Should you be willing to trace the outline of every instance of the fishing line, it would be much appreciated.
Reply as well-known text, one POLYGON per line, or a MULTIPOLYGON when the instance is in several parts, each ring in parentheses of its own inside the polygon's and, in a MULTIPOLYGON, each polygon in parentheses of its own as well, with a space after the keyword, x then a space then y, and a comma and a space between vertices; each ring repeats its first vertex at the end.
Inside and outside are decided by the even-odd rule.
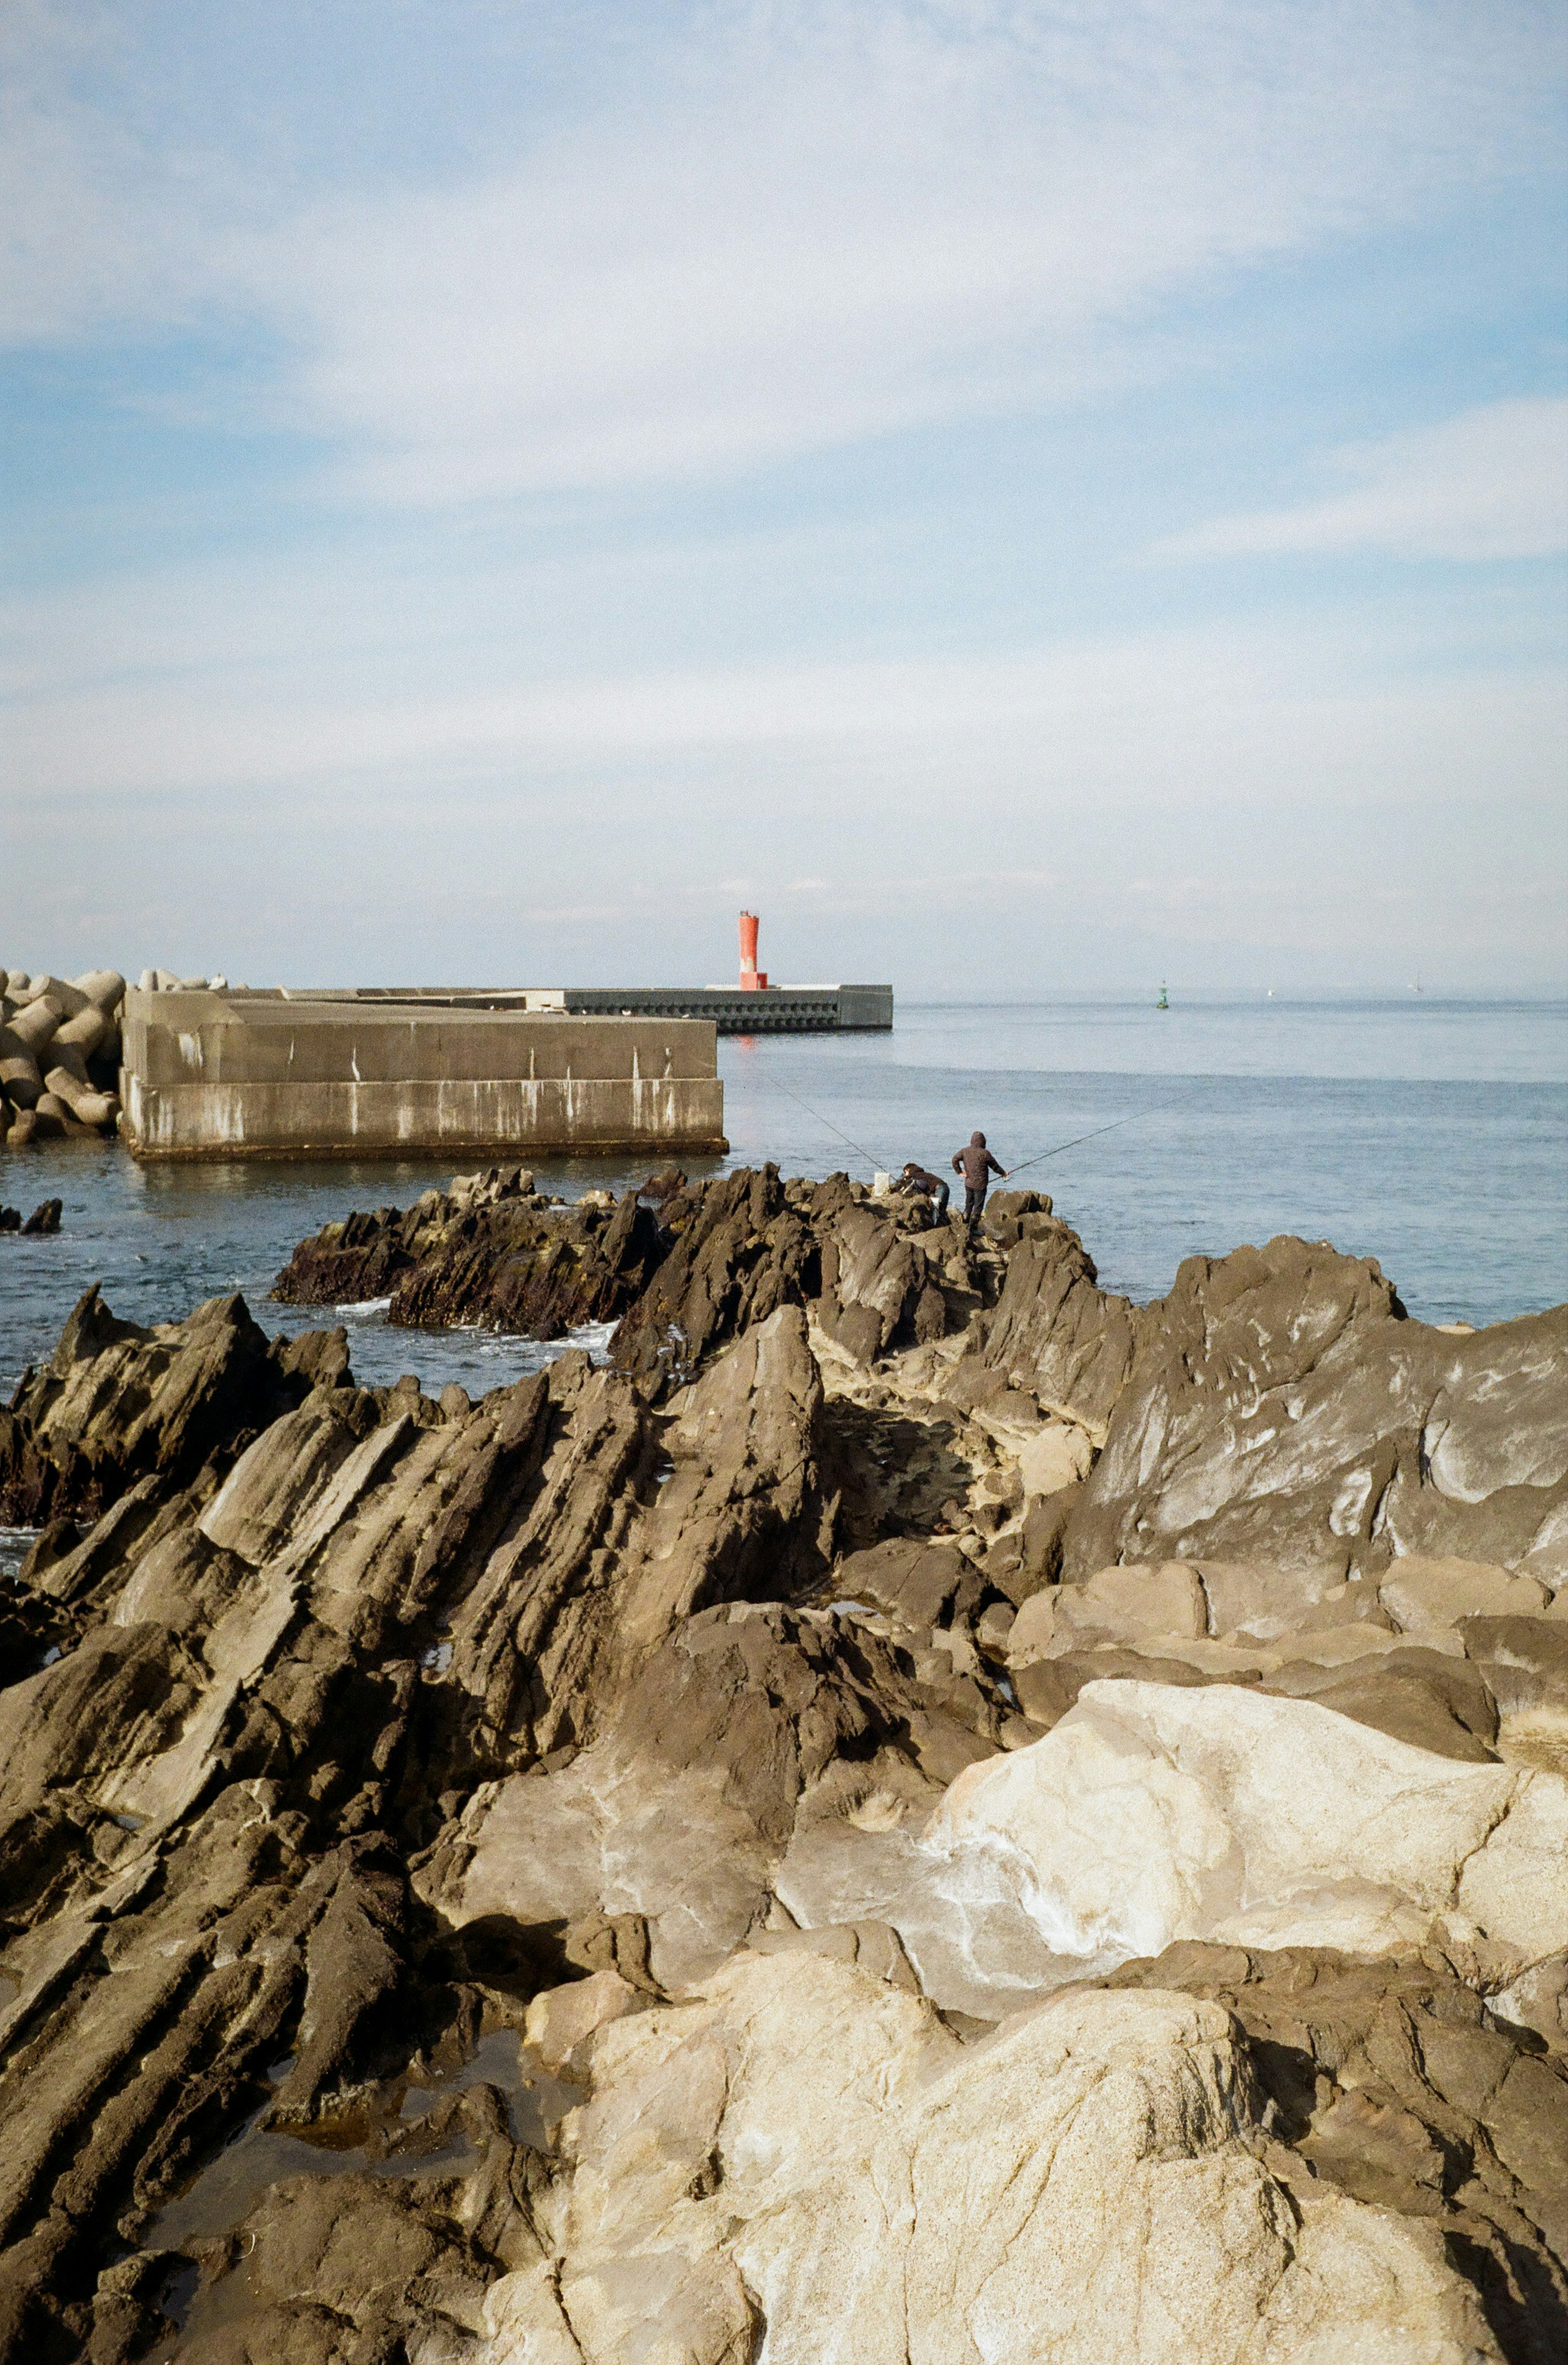
POLYGON ((1140 1110, 1105 1126, 1047 1149, 1008 1170, 1008 1179, 1038 1163, 1144 1116, 1159 1112, 1152 1110, 1140 1110))
MULTIPOLYGON (((1038 1152, 1007 1171, 1007 1180, 1040 1163, 1135 1121, 1160 1113, 1179 1104, 1173 1101, 1133 1112, 1119 1119, 1038 1152)), ((778 1080, 778 1088, 868 1163, 874 1171, 886 1171, 877 1157, 814 1107, 791 1088, 778 1080)))
POLYGON ((783 1091, 818 1122, 833 1132, 871 1166, 874 1173, 884 1170, 879 1159, 815 1109, 798 1093, 778 1079, 778 1088, 783 1091))

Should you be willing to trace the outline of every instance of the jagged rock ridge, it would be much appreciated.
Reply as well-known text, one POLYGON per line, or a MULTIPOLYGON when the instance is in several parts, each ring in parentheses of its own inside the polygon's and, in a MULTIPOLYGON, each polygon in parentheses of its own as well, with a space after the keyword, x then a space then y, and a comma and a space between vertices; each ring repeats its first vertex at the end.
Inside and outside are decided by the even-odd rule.
MULTIPOLYGON (((627 1292, 607 1364, 577 1351, 483 1400, 355 1386, 341 1331, 273 1347, 237 1299, 144 1332, 87 1296, 0 1427, 6 1516, 47 1524, 0 1620, 0 2121, 6 2357, 484 2360, 1034 2359, 1306 2359, 1330 2338, 1397 2359, 1557 2358, 1568 2335, 1568 1933, 1559 1870, 1568 1833, 1568 1316, 1456 1338, 1409 1321, 1376 1268, 1289 1240, 1187 1266, 1159 1306, 1107 1298, 1081 1246, 1034 1194, 1002 1196, 985 1238, 767 1171, 567 1216, 499 1177, 304 1259, 410 1256, 407 1305, 560 1318, 607 1283, 627 1292)), ((333 1291, 366 1295, 364 1263, 331 1266, 333 1291)))

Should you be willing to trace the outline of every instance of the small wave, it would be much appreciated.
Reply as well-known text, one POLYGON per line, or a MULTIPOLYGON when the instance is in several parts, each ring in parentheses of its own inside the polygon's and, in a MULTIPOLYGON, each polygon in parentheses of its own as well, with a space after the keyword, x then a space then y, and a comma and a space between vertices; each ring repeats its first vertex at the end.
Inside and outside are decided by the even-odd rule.
POLYGON ((538 1339, 521 1332, 504 1330, 470 1323, 452 1324, 426 1335, 460 1338, 481 1355, 511 1359, 522 1352, 542 1366, 574 1348, 602 1358, 619 1324, 613 1320, 579 1326, 554 1339, 538 1339))
POLYGON ((40 1530, 30 1527, 0 1526, 0 1576, 17 1576, 40 1530))
POLYGON ((393 1299, 389 1295, 353 1302, 340 1303, 333 1310, 345 1320, 366 1322, 375 1321, 384 1317, 389 1310, 393 1299))
POLYGON ((564 1339, 557 1343, 564 1347, 577 1348, 595 1355, 606 1353, 618 1325, 617 1320, 611 1320, 586 1325, 568 1330, 564 1339))

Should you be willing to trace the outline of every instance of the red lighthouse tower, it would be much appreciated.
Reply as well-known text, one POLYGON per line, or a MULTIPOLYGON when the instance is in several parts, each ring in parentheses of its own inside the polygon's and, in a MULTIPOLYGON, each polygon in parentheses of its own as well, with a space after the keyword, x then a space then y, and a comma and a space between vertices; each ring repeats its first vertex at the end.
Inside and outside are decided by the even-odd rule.
POLYGON ((739 916, 740 964, 739 984, 742 991, 754 991, 767 989, 768 981, 767 973, 757 970, 756 953, 759 924, 758 915, 743 911, 739 916))

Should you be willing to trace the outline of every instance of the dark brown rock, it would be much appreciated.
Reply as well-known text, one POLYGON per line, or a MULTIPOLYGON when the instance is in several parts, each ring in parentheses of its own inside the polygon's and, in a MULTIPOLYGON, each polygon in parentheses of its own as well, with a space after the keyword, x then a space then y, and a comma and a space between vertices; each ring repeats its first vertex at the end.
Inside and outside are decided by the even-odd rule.
POLYGON ((1075 1704, 1081 1688, 1090 1682, 1116 1679, 1191 1687, 1215 1681, 1237 1682, 1255 1681, 1260 1670, 1214 1676, 1184 1662, 1113 1646, 1033 1662, 1014 1670, 1011 1677, 1023 1713, 1044 1730, 1052 1726, 1075 1704))
POLYGON ((1003 1385, 1011 1379, 1027 1386, 1044 1405, 1066 1407, 1100 1437, 1127 1381, 1146 1326, 1141 1309, 1099 1290, 1095 1266, 1076 1234, 1047 1214, 1011 1219, 1020 1233, 1007 1258, 1005 1279, 994 1311, 978 1317, 969 1336, 976 1369, 991 1374, 1003 1385))
POLYGON ((1326 1668, 1304 1660, 1266 1677, 1262 1688, 1310 1698, 1412 1745, 1465 1762, 1495 1762, 1499 1714, 1496 1700, 1480 1668, 1431 1650, 1412 1647, 1345 1666, 1326 1668))
POLYGON ((1560 1520, 1568 1488, 1568 1307, 1456 1338, 1409 1320, 1377 1265, 1284 1238, 1218 1261, 1189 1260, 1169 1297, 1141 1315, 1138 1345, 1107 1421, 1105 1443, 1064 1538, 1064 1574, 1077 1576, 1121 1561, 1260 1559, 1382 1570, 1396 1553, 1454 1554, 1516 1566, 1560 1520))
POLYGON ((663 1208, 663 1223, 673 1243, 641 1295, 622 1318, 610 1350, 616 1365, 655 1388, 679 1384, 740 1330, 787 1305, 804 1305, 821 1289, 820 1246, 806 1215, 807 1196, 797 1189, 792 1205, 772 1166, 755 1171, 745 1170, 671 1196, 663 1208))
POLYGON ((274 1297, 291 1304, 332 1304, 390 1297, 389 1320, 413 1328, 470 1323, 543 1338, 558 1338, 574 1328, 615 1318, 634 1302, 668 1245, 652 1212, 630 1194, 611 1211, 588 1199, 571 1208, 533 1195, 531 1178, 514 1170, 510 1174, 459 1179, 448 1194, 429 1193, 406 1214, 393 1207, 353 1216, 301 1244, 274 1285, 274 1297))
POLYGON ((183 1323, 143 1328, 114 1317, 95 1285, 78 1301, 48 1367, 26 1379, 0 1419, 0 1520, 33 1526, 66 1513, 94 1517, 142 1477, 153 1476, 174 1487, 187 1482, 211 1455, 231 1449, 240 1435, 261 1429, 307 1392, 310 1354, 331 1353, 296 1340, 275 1351, 238 1295, 207 1301, 183 1323))
POLYGON ((927 1629, 945 1622, 957 1610, 965 1615, 978 1603, 982 1583, 973 1563, 951 1544, 934 1544, 919 1539, 890 1539, 876 1546, 845 1556, 834 1574, 834 1586, 844 1597, 859 1599, 892 1613, 913 1628, 927 1629))
MULTIPOLYGON (((411 1209, 353 1215, 300 1245, 273 1290, 285 1302, 327 1305, 388 1295, 393 1323, 427 1326, 468 1322, 548 1339, 600 1320, 619 1319, 613 1360, 655 1392, 681 1384, 743 1331, 785 1305, 813 1305, 825 1330, 859 1362, 941 1336, 969 1317, 965 1278, 953 1284, 920 1244, 929 1218, 910 1201, 874 1204, 845 1176, 785 1187, 772 1166, 690 1185, 671 1175, 659 1181, 656 1216, 644 1190, 609 1210, 589 1197, 571 1207, 544 1203, 502 1178, 472 1178, 446 1194, 429 1193, 411 1209)), ((938 1244, 948 1260, 968 1256, 944 1235, 938 1244)))

